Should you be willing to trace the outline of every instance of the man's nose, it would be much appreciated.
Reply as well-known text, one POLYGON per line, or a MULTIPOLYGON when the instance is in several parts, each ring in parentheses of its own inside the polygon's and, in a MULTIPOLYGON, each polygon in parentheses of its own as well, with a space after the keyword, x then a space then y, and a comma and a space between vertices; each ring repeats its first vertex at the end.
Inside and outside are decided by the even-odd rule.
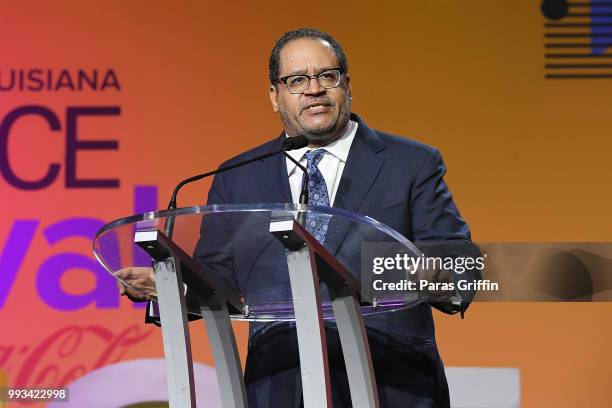
POLYGON ((310 78, 309 81, 309 86, 304 92, 304 94, 312 95, 316 95, 321 93, 325 91, 325 88, 320 85, 318 79, 316 78, 310 78))

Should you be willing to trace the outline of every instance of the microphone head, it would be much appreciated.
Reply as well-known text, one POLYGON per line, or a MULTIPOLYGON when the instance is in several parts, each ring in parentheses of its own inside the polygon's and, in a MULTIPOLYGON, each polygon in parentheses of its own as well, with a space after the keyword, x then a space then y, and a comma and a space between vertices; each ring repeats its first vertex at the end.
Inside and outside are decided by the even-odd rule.
POLYGON ((304 135, 298 135, 298 136, 286 138, 283 144, 283 150, 286 151, 294 150, 302 148, 308 146, 309 142, 307 137, 304 135))

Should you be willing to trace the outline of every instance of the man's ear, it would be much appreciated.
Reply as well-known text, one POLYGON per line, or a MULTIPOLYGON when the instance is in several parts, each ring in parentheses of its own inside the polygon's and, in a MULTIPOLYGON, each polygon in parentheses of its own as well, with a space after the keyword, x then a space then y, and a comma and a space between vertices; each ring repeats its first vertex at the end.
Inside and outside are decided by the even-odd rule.
POLYGON ((346 77, 346 81, 348 93, 349 99, 350 101, 352 98, 352 90, 350 81, 350 77, 347 73, 346 77))
POLYGON ((279 112, 278 95, 278 91, 275 85, 271 84, 269 88, 269 93, 270 99, 273 109, 273 111, 277 113, 279 112))

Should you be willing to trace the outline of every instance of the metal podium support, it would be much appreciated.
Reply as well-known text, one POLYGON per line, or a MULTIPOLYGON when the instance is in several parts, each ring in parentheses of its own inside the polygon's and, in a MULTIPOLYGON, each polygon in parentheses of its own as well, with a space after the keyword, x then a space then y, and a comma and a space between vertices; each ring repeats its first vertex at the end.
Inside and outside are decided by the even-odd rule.
POLYGON ((179 287, 182 283, 180 266, 172 256, 154 263, 154 269, 156 281, 156 286, 158 297, 163 300, 159 303, 160 318, 163 323, 162 327, 167 381, 169 393, 169 402, 171 406, 184 407, 196 407, 190 336, 187 321, 185 300, 179 287))
POLYGON ((215 362, 223 407, 239 408, 248 406, 246 391, 234 334, 231 325, 227 303, 241 311, 242 305, 239 296, 217 277, 203 270, 202 265, 193 259, 160 231, 136 231, 134 242, 150 254, 153 260, 163 339, 170 408, 195 408, 196 404, 190 339, 189 334, 187 312, 184 293, 184 282, 200 297, 202 314, 207 330, 215 362))
MULTIPOLYGON (((271 230, 289 250, 287 254, 287 259, 296 325, 300 363, 304 408, 332 408, 331 389, 328 361, 326 336, 321 305, 320 292, 316 267, 304 242, 297 239, 292 230, 286 227, 287 222, 272 222, 271 230)), ((290 225, 296 222, 289 221, 290 225)))
POLYGON ((332 306, 342 346, 353 407, 379 408, 379 402, 369 346, 362 316, 359 307, 360 284, 341 263, 309 233, 300 224, 293 220, 271 221, 270 230, 283 244, 287 250, 287 259, 292 292, 296 323, 305 408, 331 407, 330 382, 325 331, 321 307, 319 279, 327 285, 332 302, 332 306))

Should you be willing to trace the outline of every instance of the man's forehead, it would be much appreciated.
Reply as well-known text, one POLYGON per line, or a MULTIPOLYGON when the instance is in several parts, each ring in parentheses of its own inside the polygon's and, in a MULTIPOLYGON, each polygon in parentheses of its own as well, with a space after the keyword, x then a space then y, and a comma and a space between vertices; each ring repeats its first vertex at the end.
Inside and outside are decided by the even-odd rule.
POLYGON ((338 66, 338 59, 331 45, 326 41, 322 39, 304 38, 300 38, 289 42, 283 47, 280 53, 280 69, 282 73, 292 73, 296 71, 306 70, 310 66, 317 68, 332 68, 338 66))

